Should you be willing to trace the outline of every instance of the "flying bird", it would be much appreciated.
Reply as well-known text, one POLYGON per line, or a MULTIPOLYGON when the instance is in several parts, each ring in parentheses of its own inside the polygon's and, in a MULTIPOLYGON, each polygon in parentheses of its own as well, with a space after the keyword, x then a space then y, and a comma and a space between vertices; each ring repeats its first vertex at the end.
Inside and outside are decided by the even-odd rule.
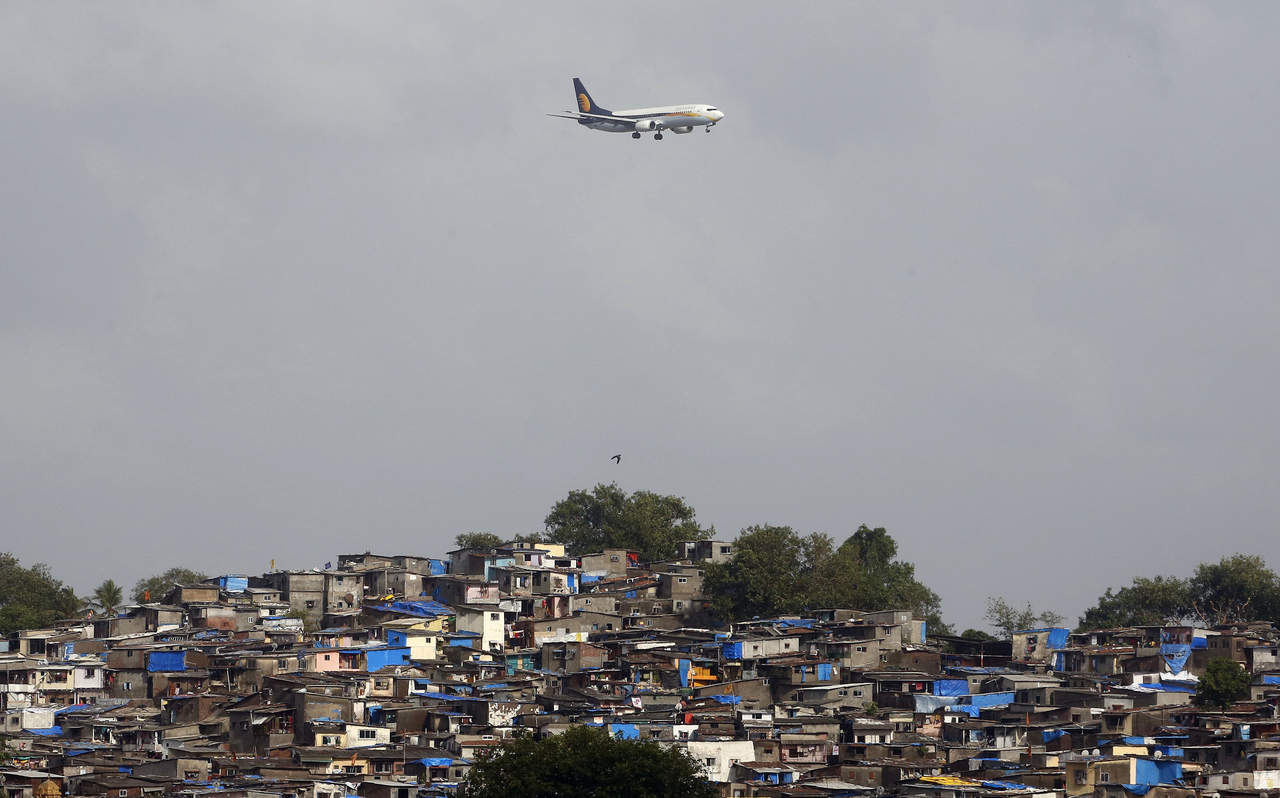
POLYGON ((622 455, 619 453, 610 458, 612 460, 616 463, 620 464, 620 462, 622 455))

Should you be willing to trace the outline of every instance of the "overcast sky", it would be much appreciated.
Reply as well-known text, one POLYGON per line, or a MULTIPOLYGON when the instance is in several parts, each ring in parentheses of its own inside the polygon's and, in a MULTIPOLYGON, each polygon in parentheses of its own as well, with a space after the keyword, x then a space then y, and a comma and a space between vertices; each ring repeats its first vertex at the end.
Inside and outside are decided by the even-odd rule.
POLYGON ((0 14, 0 546, 88 591, 106 576, 127 584, 178 563, 215 573, 318 566, 343 551, 442 553, 460 531, 530 532, 567 491, 603 482, 685 496, 723 538, 758 522, 845 537, 862 523, 888 528, 958 628, 979 623, 988 594, 1076 616, 1108 586, 1141 574, 1189 574, 1195 564, 1241 550, 1280 564, 1277 405, 1280 359, 1277 261, 1280 5, 1272 3, 643 3, 622 4, 4 3, 0 14), (542 115, 572 106, 575 74, 605 108, 705 101, 727 113, 715 132, 634 141, 542 115))

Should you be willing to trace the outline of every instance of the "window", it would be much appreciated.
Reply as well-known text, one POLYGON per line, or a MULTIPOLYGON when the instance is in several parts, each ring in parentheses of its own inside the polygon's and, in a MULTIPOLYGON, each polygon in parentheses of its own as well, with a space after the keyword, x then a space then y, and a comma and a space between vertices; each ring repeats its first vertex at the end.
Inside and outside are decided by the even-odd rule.
POLYGON ((688 582, 688 579, 685 577, 679 577, 677 581, 681 584, 684 584, 688 582))
MULTIPOLYGON (((730 554, 732 550, 730 546, 720 546, 720 554, 725 555, 730 554)), ((708 109, 711 110, 716 110, 714 109, 708 109)))
POLYGON ((1246 788, 1250 786, 1250 780, 1247 776, 1242 778, 1242 786, 1246 788))
POLYGON ((1102 769, 1099 773, 1099 783, 1110 783, 1110 772, 1102 769))
POLYGON ((310 609, 314 608, 316 603, 314 600, 308 600, 304 602, 305 608, 310 609))
POLYGON ((118 791, 118 795, 122 798, 128 795, 128 790, 126 789, 121 789, 118 791))
POLYGON ((390 773, 392 770, 392 762, 383 760, 385 761, 378 761, 374 763, 374 773, 390 773))
POLYGON ((492 611, 489 615, 489 621, 497 621, 501 619, 499 613, 492 613, 492 611))
POLYGON ((715 758, 707 758, 703 760, 706 767, 715 767, 715 758))
POLYGON ((611 555, 610 558, 610 562, 618 562, 619 560, 619 556, 617 555, 611 555))
POLYGON ((358 735, 360 739, 375 739, 377 735, 376 734, 376 730, 370 729, 360 729, 358 735))

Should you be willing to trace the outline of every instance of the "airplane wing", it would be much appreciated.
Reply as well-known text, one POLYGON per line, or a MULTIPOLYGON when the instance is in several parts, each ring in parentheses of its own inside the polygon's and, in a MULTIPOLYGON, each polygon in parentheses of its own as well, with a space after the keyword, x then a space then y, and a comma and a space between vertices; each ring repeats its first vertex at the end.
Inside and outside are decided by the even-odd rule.
POLYGON ((578 120, 585 119, 595 119, 627 123, 634 123, 636 120, 632 118, 598 114, 566 112, 562 114, 547 114, 548 116, 578 120))

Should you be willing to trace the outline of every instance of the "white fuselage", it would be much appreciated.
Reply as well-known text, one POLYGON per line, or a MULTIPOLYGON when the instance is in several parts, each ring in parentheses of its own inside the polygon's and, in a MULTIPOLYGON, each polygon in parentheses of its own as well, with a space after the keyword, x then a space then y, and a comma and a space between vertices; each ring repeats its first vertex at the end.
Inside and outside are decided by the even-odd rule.
POLYGON ((638 130, 672 130, 676 132, 689 132, 693 127, 715 125, 724 115, 712 105, 678 105, 613 111, 610 115, 616 117, 624 117, 630 121, 600 119, 584 120, 583 124, 589 128, 606 132, 632 132, 638 130))

